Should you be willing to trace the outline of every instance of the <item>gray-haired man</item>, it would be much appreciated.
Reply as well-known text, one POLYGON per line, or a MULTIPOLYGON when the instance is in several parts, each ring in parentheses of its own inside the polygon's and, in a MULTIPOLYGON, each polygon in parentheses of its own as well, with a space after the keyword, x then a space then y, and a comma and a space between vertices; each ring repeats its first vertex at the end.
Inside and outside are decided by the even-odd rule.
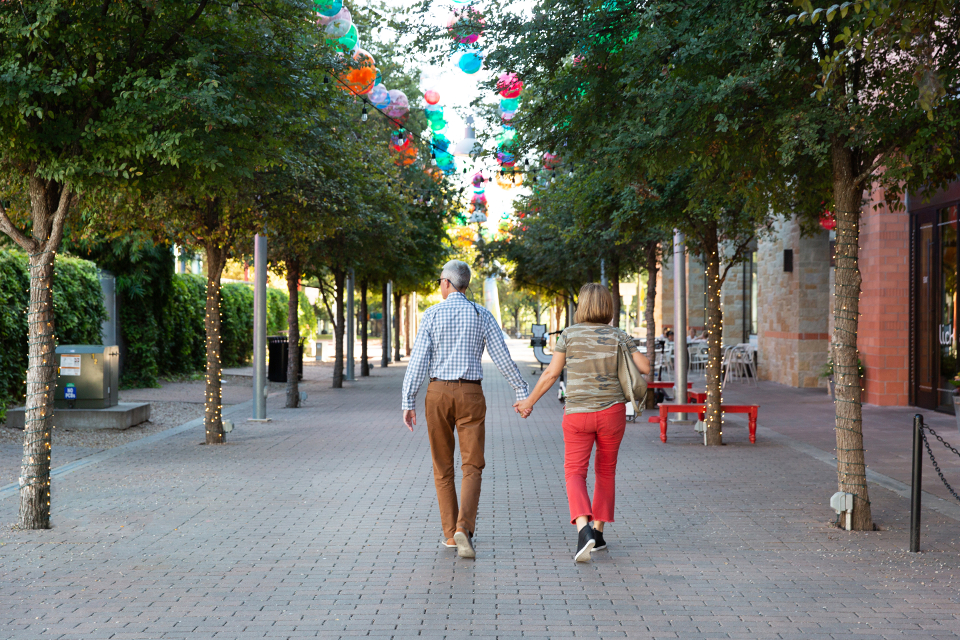
POLYGON ((518 402, 529 395, 529 390, 507 348, 500 328, 491 313, 481 306, 469 301, 464 295, 471 278, 470 267, 462 261, 452 260, 444 265, 438 281, 443 301, 424 312, 404 380, 402 395, 403 420, 411 432, 416 423, 415 404, 416 396, 423 379, 429 371, 430 380, 425 401, 428 436, 430 443, 445 546, 457 548, 459 557, 475 558, 472 538, 474 534, 484 461, 485 425, 485 399, 480 384, 482 377, 481 356, 486 347, 499 370, 515 389, 518 402), (459 507, 454 482, 455 428, 460 441, 463 475, 459 507))

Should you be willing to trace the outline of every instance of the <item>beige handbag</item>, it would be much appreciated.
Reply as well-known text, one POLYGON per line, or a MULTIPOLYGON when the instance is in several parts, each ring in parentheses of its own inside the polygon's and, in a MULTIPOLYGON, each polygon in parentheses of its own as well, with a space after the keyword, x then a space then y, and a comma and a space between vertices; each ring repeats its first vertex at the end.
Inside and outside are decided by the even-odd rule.
POLYGON ((625 343, 618 341, 617 367, 618 378, 625 396, 633 406, 636 416, 640 416, 645 405, 647 389, 647 382, 645 378, 640 372, 632 358, 629 349, 625 343))

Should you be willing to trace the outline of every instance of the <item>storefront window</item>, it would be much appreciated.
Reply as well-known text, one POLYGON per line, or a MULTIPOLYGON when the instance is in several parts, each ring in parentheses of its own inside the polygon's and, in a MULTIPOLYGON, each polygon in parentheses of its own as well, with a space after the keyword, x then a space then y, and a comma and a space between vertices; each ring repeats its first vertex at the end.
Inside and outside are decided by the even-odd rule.
POLYGON ((945 409, 952 408, 952 398, 955 389, 951 382, 958 374, 956 324, 957 302, 957 205, 939 211, 940 259, 941 272, 940 293, 940 313, 938 331, 940 354, 940 365, 939 404, 945 409))

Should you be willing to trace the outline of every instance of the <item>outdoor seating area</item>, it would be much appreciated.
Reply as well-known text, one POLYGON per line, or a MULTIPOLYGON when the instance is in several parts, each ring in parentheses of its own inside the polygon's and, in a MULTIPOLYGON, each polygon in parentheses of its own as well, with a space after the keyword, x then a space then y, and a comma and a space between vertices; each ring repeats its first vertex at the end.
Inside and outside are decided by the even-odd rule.
MULTIPOLYGON (((707 340, 687 339, 688 361, 686 403, 680 404, 674 402, 675 397, 653 405, 659 413, 648 418, 648 423, 659 423, 661 430, 661 442, 666 442, 669 414, 685 413, 696 414, 702 421, 706 410, 706 391, 693 391, 694 381, 702 388, 706 383, 706 368, 709 356, 707 340)), ((721 370, 721 388, 727 388, 728 384, 757 387, 756 346, 750 343, 741 343, 724 347, 721 370)), ((676 387, 674 342, 658 339, 656 347, 656 361, 653 369, 655 380, 647 384, 649 389, 672 390, 676 387)), ((751 443, 756 443, 756 429, 759 404, 722 404, 723 413, 739 413, 748 415, 749 438, 751 443)), ((637 340, 644 345, 645 340, 637 340)))

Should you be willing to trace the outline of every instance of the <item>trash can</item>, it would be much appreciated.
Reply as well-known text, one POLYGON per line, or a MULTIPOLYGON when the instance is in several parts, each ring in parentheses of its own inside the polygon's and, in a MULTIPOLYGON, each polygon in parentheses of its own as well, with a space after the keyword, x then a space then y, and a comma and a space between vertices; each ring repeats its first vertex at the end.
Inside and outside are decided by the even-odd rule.
MULTIPOLYGON (((283 383, 287 382, 287 371, 289 358, 288 343, 288 339, 283 336, 272 336, 268 338, 268 367, 267 376, 269 381, 283 383)), ((303 348, 306 341, 302 339, 300 342, 298 368, 298 380, 302 380, 303 376, 303 348)))
POLYGON ((54 399, 54 407, 61 409, 105 409, 118 405, 119 367, 119 348, 115 346, 89 345, 61 345, 56 348, 57 384, 54 399))

